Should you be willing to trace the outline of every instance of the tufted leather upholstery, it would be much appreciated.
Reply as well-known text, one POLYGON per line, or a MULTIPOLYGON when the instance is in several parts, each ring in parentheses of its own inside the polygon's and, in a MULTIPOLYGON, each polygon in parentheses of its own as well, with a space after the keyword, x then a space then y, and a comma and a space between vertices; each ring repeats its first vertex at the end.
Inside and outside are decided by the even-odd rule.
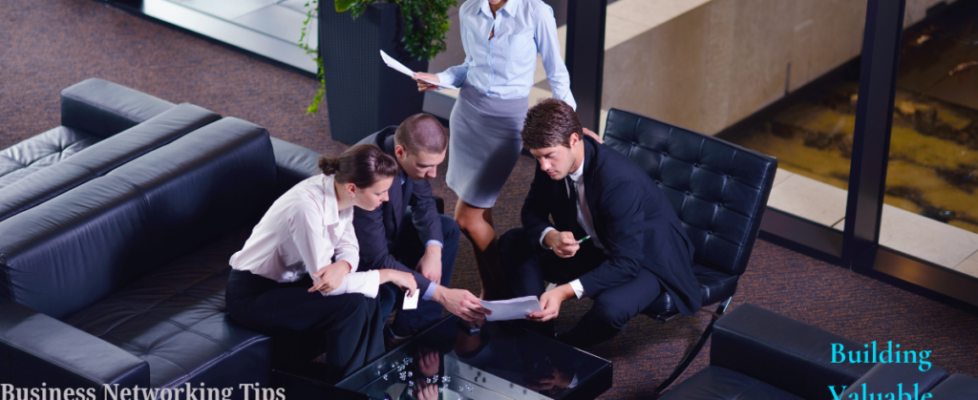
POLYGON ((34 206, 96 176, 102 175, 109 170, 219 117, 201 108, 185 104, 174 108, 173 104, 147 94, 104 80, 93 78, 81 82, 63 90, 61 94, 62 125, 0 151, 0 220, 34 206), (111 144, 103 144, 101 149, 84 160, 76 160, 68 167, 60 163, 101 142, 108 137, 111 144), (113 136, 169 111, 168 120, 157 120, 152 127, 141 127, 120 137, 113 136), (186 122, 197 123, 188 128, 186 122))
POLYGON ((0 190, 44 168, 57 163, 100 141, 102 138, 76 129, 60 126, 20 142, 0 151, 0 190))
MULTIPOLYGON (((220 118, 220 116, 200 107, 188 104, 181 104, 123 132, 84 147, 80 144, 99 138, 92 135, 57 154, 61 160, 77 152, 73 157, 57 163, 41 162, 55 157, 48 157, 16 172, 0 178, 0 221, 35 206, 80 184, 103 174, 172 140, 220 118), (8 185, 2 186, 5 181, 11 181, 8 185), (19 179, 12 181, 14 176, 19 179)), ((46 132, 2 151, 0 155, 5 153, 22 154, 26 153, 41 154, 41 151, 25 152, 20 148, 49 136, 46 132)), ((63 140, 68 137, 62 134, 57 136, 54 140, 63 140)), ((71 131, 71 128, 61 127, 54 129, 71 131)), ((60 147, 55 143, 51 148, 60 147)))
MULTIPOLYGON (((204 382, 234 387, 241 382, 268 382, 271 346, 267 337, 236 326, 227 319, 223 303, 229 256, 241 246, 256 215, 262 214, 276 195, 276 165, 268 134, 262 127, 233 118, 225 118, 199 129, 46 202, 0 222, 0 297, 86 330, 85 342, 107 342, 147 362, 149 384, 167 387, 185 382, 204 382), (220 243, 214 242, 240 229, 245 230, 220 243)), ((94 345, 70 348, 40 363, 34 374, 48 371, 48 385, 62 385, 72 381, 64 366, 72 359, 97 356, 94 345)), ((7 357, 11 349, 30 347, 30 339, 20 335, 20 341, 0 344, 0 357, 7 357)), ((9 359, 0 359, 0 376, 11 375, 9 359)), ((6 316, 0 314, 0 339, 10 334, 3 329, 6 316)))
MULTIPOLYGON (((195 387, 202 381, 211 387, 233 387, 246 377, 255 375, 252 366, 267 364, 272 349, 269 337, 241 328, 227 319, 224 294, 230 268, 227 261, 233 253, 241 249, 251 229, 242 229, 145 275, 101 301, 65 319, 65 322, 123 349, 149 364, 151 387, 175 387, 189 381, 195 387)), ((258 376, 260 380, 267 381, 267 377, 258 376)))
MULTIPOLYGON (((777 162, 774 158, 728 143, 722 140, 670 125, 647 117, 613 108, 608 114, 604 142, 630 158, 649 174, 672 204, 696 249, 694 271, 703 291, 703 306, 731 297, 736 289, 737 280, 746 268, 773 183, 777 162)), ((660 317, 676 314, 678 310, 668 294, 664 293, 645 310, 647 314, 660 317)))

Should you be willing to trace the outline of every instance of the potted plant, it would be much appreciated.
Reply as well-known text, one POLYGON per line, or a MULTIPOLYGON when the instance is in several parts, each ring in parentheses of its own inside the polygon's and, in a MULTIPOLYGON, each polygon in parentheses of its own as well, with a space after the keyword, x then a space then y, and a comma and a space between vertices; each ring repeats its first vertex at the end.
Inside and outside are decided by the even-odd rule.
POLYGON ((309 54, 315 54, 319 70, 321 87, 308 111, 312 113, 316 112, 325 92, 332 138, 346 144, 354 144, 362 138, 386 126, 399 124, 405 117, 422 111, 424 94, 419 92, 414 81, 386 66, 378 54, 382 50, 414 71, 427 71, 428 61, 446 48, 444 39, 450 26, 448 8, 456 4, 456 0, 312 0, 300 44, 309 54), (306 35, 312 15, 318 15, 319 49, 310 49, 306 35))

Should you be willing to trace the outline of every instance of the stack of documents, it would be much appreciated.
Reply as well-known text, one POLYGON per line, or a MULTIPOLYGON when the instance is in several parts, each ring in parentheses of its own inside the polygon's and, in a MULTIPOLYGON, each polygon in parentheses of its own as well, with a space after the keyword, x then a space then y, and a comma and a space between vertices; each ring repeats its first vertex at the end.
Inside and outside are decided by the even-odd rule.
MULTIPOLYGON (((391 57, 382 50, 380 50, 381 56, 385 64, 397 71, 414 78, 415 72, 411 70, 398 61, 391 57)), ((419 80, 438 86, 441 88, 453 89, 457 90, 458 88, 452 85, 428 80, 419 78, 419 80)))
POLYGON ((493 301, 481 301, 483 307, 491 311, 491 315, 487 315, 487 321, 496 321, 520 319, 525 319, 528 314, 542 309, 539 301, 536 296, 527 296, 523 297, 505 300, 493 301))

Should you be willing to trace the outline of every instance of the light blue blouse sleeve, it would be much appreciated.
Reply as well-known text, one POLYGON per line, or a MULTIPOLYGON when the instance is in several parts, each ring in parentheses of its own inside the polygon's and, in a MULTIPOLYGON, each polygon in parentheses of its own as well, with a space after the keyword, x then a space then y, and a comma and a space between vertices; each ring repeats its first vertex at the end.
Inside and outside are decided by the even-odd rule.
POLYGON ((538 51, 541 56, 548 81, 553 91, 553 97, 562 100, 576 110, 577 105, 570 88, 570 80, 568 71, 560 53, 560 45, 557 37, 555 20, 552 8, 548 5, 542 4, 534 10, 536 23, 534 38, 538 51))
POLYGON ((466 55, 465 61, 459 65, 450 67, 443 72, 435 74, 441 83, 447 83, 457 87, 459 87, 466 78, 468 67, 471 61, 471 56, 466 55))

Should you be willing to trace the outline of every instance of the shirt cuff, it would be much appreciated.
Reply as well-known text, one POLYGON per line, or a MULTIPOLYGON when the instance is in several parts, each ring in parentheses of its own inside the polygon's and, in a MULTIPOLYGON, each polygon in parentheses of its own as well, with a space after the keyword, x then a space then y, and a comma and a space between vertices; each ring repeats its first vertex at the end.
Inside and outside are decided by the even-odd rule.
POLYGON ((421 298, 424 300, 430 300, 434 293, 438 285, 437 283, 433 282, 431 282, 428 287, 425 291, 421 298))
POLYGON ((579 279, 575 279, 569 283, 573 290, 577 299, 581 299, 585 294, 584 289, 579 279))
POLYGON ((556 229, 552 227, 547 227, 543 232, 540 237, 539 239, 539 243, 544 249, 548 250, 552 250, 552 248, 544 244, 544 240, 548 232, 556 229))
POLYGON ((336 261, 347 261, 350 265, 351 268, 350 273, 358 272, 359 255, 353 256, 345 254, 336 258, 336 261))
POLYGON ((425 247, 429 246, 427 245, 435 244, 442 248, 444 248, 444 243, 438 240, 430 239, 432 240, 428 240, 425 244, 425 247))
POLYGON ((446 84, 444 83, 450 84, 453 86, 457 86, 455 83, 456 77, 452 74, 446 72, 442 72, 442 73, 435 74, 439 79, 439 83, 441 83, 446 84))
POLYGON ((378 293, 380 281, 379 271, 375 270, 360 272, 347 274, 339 287, 322 295, 327 296, 333 296, 351 293, 359 293, 369 298, 376 298, 378 293))

